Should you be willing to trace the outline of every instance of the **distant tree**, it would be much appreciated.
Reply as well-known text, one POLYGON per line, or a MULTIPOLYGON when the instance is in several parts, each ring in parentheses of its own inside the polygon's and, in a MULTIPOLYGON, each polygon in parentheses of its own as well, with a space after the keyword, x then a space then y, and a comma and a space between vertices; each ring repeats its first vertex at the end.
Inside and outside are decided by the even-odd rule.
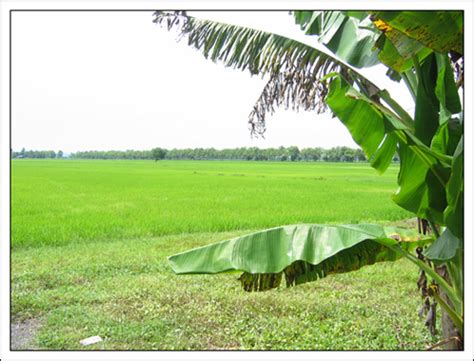
POLYGON ((63 156, 63 151, 61 150, 59 150, 57 154, 57 158, 62 158, 63 156))
POLYGON ((156 161, 161 160, 165 158, 167 152, 165 149, 159 148, 153 148, 152 151, 152 159, 154 159, 156 161))
POLYGON ((362 149, 361 150, 360 148, 355 150, 355 161, 366 161, 366 158, 364 153, 362 149))
POLYGON ((298 147, 294 146, 291 146, 287 148, 287 152, 288 158, 290 161, 294 161, 298 160, 300 155, 300 151, 299 151, 298 147))

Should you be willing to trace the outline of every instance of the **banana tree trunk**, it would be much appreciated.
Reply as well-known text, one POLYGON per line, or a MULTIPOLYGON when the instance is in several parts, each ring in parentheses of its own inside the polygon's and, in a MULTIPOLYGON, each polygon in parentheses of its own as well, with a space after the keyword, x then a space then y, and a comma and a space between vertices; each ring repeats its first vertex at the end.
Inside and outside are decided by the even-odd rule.
MULTIPOLYGON (((443 339, 448 341, 442 344, 443 349, 448 350, 464 350, 463 339, 458 330, 455 326, 448 314, 442 309, 441 325, 443 337, 443 339)), ((440 266, 442 267, 437 267, 437 273, 441 275, 449 284, 450 282, 449 277, 445 266, 440 266)), ((450 307, 454 307, 452 303, 449 299, 444 291, 440 288, 440 296, 450 307)))

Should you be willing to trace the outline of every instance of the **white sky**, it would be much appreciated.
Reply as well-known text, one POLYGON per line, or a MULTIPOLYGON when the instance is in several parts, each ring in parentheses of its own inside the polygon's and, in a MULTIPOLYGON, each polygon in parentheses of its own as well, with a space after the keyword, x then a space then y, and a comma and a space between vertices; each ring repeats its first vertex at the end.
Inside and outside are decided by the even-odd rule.
MULTIPOLYGON (((158 146, 168 148, 206 147, 229 148, 244 146, 272 147, 296 145, 300 147, 330 147, 343 145, 356 147, 348 132, 337 119, 332 119, 327 115, 279 110, 273 117, 268 118, 265 139, 251 139, 247 124, 248 116, 266 81, 243 71, 227 69, 221 64, 214 64, 183 42, 177 44, 175 35, 153 23, 152 12, 14 12, 12 19, 12 148, 17 151, 24 147, 28 149, 51 149, 55 151, 149 149, 158 146)), ((218 13, 198 12, 191 15, 269 30, 305 41, 315 41, 301 33, 287 12, 238 12, 218 13)), ((385 69, 374 67, 364 73, 379 86, 388 88, 410 111, 413 106, 407 92, 385 78, 385 69)))

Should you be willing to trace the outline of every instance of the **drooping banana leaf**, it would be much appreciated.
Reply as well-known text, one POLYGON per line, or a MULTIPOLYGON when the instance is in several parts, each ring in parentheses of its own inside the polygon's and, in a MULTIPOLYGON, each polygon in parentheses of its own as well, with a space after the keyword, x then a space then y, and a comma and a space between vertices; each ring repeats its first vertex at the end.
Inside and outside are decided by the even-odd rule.
POLYGON ((398 245, 406 251, 411 251, 416 247, 426 243, 428 239, 420 240, 418 233, 406 229, 369 224, 341 225, 300 224, 273 228, 198 248, 174 255, 168 258, 174 272, 178 274, 201 273, 212 274, 233 271, 243 272, 239 279, 246 291, 262 291, 278 287, 284 277, 288 287, 322 278, 330 274, 348 272, 381 261, 394 261, 401 256, 388 246, 398 245))
MULTIPOLYGON (((270 75, 268 82, 249 116, 249 124, 253 134, 262 135, 265 130, 265 117, 268 112, 272 113, 275 107, 280 105, 291 106, 295 109, 314 110, 320 114, 327 109, 323 100, 328 91, 324 77, 332 73, 339 73, 350 84, 357 82, 374 94, 380 91, 377 86, 338 57, 296 40, 283 36, 245 27, 198 19, 188 15, 184 12, 170 12, 156 11, 154 23, 167 24, 168 29, 175 28, 179 31, 181 36, 188 40, 188 45, 202 52, 205 57, 215 62, 220 62, 229 67, 244 70, 249 70, 251 74, 270 75)), ((334 17, 329 17, 329 23, 339 17, 334 11, 334 17)), ((366 57, 362 53, 359 57, 366 57)))
POLYGON ((247 69, 253 74, 264 74, 281 72, 294 67, 299 67, 307 73, 317 71, 329 66, 329 71, 333 71, 329 65, 337 66, 347 72, 357 73, 335 56, 291 38, 272 33, 246 27, 201 19, 190 16, 183 12, 156 11, 154 22, 160 24, 166 24, 169 30, 173 28, 179 31, 181 37, 187 39, 188 45, 202 52, 205 57, 215 62, 222 62, 225 66, 243 70, 247 69))

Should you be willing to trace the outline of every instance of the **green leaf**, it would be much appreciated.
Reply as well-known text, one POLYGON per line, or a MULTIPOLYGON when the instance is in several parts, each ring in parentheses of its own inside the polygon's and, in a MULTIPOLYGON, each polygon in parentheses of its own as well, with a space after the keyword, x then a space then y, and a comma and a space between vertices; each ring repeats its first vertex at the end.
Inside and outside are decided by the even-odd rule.
POLYGON ((425 145, 430 145, 431 141, 439 126, 439 102, 435 94, 435 90, 437 74, 436 58, 434 54, 425 59, 418 72, 417 71, 418 80, 418 84, 415 111, 415 136, 419 138, 425 145))
POLYGON ((369 67, 378 63, 377 55, 378 51, 374 51, 373 46, 380 33, 369 19, 367 13, 362 11, 352 11, 348 12, 332 11, 315 11, 310 19, 306 11, 301 15, 299 11, 295 11, 294 14, 296 23, 304 30, 306 35, 317 35, 320 42, 339 58, 351 65, 358 68, 369 67))
POLYGON ((373 46, 376 39, 379 35, 372 23, 369 19, 360 21, 352 17, 345 17, 344 21, 331 39, 325 43, 325 46, 341 59, 353 66, 358 68, 369 67, 378 63, 377 55, 378 51, 374 51, 373 46))
MULTIPOLYGON (((464 253, 463 246, 460 239, 460 246, 457 251, 455 257, 446 263, 447 268, 450 280, 457 295, 459 299, 463 299, 464 295, 464 289, 463 262, 463 258, 464 253)), ((456 311, 462 314, 463 310, 462 307, 456 311)))
POLYGON ((353 17, 361 21, 366 18, 367 18, 368 14, 367 11, 363 11, 356 10, 352 11, 342 11, 346 16, 353 17))
POLYGON ((410 147, 400 142, 398 153, 400 157, 400 170, 398 176, 398 183, 399 187, 396 192, 392 197, 393 201, 403 208, 412 212, 423 218, 426 218, 426 211, 428 207, 428 192, 425 181, 429 167, 416 155, 410 147))
POLYGON ((458 119, 451 119, 441 124, 432 140, 431 145, 431 149, 441 154, 453 155, 461 137, 463 132, 462 126, 458 119))
MULTIPOLYGON (((357 99, 357 91, 338 76, 331 82, 330 89, 326 102, 333 112, 348 129, 355 142, 360 145, 369 159, 371 159, 379 148, 385 136, 385 127, 382 113, 364 101, 357 99)), ((379 158, 375 165, 383 165, 379 158)), ((393 154, 393 152, 390 156, 390 161, 393 154)))
POLYGON ((414 66, 412 58, 415 53, 421 61, 433 51, 425 47, 418 42, 408 37, 402 33, 396 30, 392 30, 380 35, 375 44, 375 45, 380 51, 378 55, 379 60, 390 68, 398 72, 406 72, 414 66))
POLYGON ((399 245, 406 250, 411 250, 420 244, 417 233, 406 229, 367 224, 347 225, 320 225, 302 224, 273 228, 198 248, 168 257, 170 264, 174 272, 179 274, 194 273, 216 273, 234 271, 243 271, 240 281, 246 291, 257 290, 261 291, 277 287, 283 275, 288 286, 316 280, 332 273, 348 272, 379 261, 392 261, 401 257, 388 246, 399 245))
POLYGON ((454 78, 453 70, 447 55, 436 54, 436 58, 438 75, 436 81, 435 93, 440 103, 441 108, 440 111, 440 123, 444 123, 450 119, 451 115, 461 112, 462 108, 456 84, 454 78))
POLYGON ((396 151, 398 142, 398 137, 393 133, 387 133, 382 143, 379 148, 374 155, 369 161, 372 167, 379 171, 381 173, 385 172, 385 171, 392 162, 393 157, 396 151))
POLYGON ((378 11, 372 12, 375 18, 382 20, 392 28, 401 32, 413 39, 418 41, 426 47, 443 54, 453 51, 463 55, 463 11, 444 11, 378 11))
POLYGON ((453 259, 456 255, 461 246, 461 241, 447 228, 427 249, 424 253, 425 256, 432 261, 443 262, 449 261, 453 259))
POLYGON ((359 144, 366 154, 372 166, 380 172, 385 170, 392 158, 396 148, 396 144, 400 143, 399 152, 401 163, 398 181, 399 188, 392 198, 398 205, 424 218, 434 217, 440 224, 444 224, 442 214, 446 204, 444 187, 448 179, 445 167, 451 163, 443 154, 431 149, 417 138, 400 119, 396 117, 379 104, 359 93, 341 79, 335 78, 330 86, 330 91, 327 97, 326 102, 333 112, 347 127, 355 141, 359 144))
MULTIPOLYGON (((301 28, 306 28, 309 22, 314 23, 313 14, 315 18, 317 16, 316 12, 310 11, 295 11, 294 10, 293 15, 295 19, 295 23, 300 25, 301 28)), ((313 31, 317 31, 319 34, 320 28, 320 27, 319 27, 313 31)))
POLYGON ((463 166, 464 158, 463 137, 461 137, 453 157, 453 164, 450 178, 447 183, 446 192, 447 206, 444 212, 445 225, 450 229, 451 233, 462 240, 463 240, 463 229, 464 225, 463 221, 464 215, 464 201, 463 203, 464 195, 463 189, 464 183, 464 178, 463 166))
POLYGON ((431 220, 435 223, 440 225, 444 225, 444 218, 443 213, 447 205, 446 194, 446 190, 444 184, 446 184, 450 174, 450 169, 448 168, 437 165, 432 166, 436 171, 437 175, 435 175, 431 169, 427 172, 425 181, 426 183, 428 195, 428 203, 429 209, 426 211, 431 220), (442 185, 437 176, 441 176, 444 181, 442 185))

